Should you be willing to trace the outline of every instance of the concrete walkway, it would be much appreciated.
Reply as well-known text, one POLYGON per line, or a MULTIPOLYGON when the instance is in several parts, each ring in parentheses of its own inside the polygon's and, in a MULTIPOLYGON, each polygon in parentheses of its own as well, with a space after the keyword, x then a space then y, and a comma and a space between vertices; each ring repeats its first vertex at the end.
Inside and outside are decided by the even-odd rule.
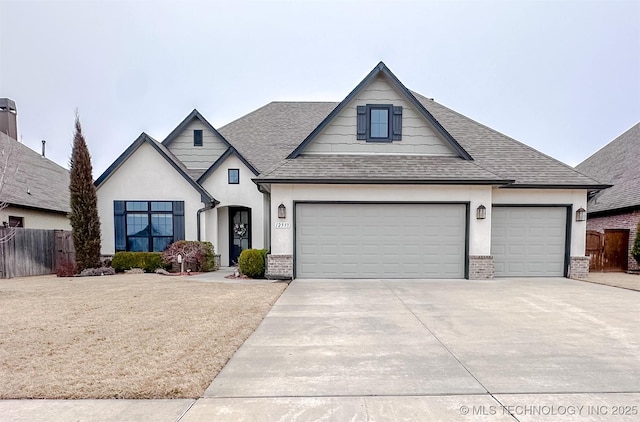
POLYGON ((631 274, 620 272, 592 272, 583 280, 589 282, 627 289, 631 290, 640 291, 640 274, 631 274))
POLYGON ((244 343, 199 400, 123 401, 0 401, 0 421, 105 421, 109 420, 130 421, 147 420, 193 422, 205 421, 342 420, 514 420, 637 421, 640 410, 640 307, 636 292, 565 279, 512 279, 488 281, 293 281, 253 335, 244 343))

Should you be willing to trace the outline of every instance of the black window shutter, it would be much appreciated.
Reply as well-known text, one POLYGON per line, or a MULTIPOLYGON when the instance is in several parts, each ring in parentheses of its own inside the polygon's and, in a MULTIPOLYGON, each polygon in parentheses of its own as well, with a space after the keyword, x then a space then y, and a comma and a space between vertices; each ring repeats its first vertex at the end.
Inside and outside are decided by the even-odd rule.
POLYGON ((184 201, 173 201, 173 241, 185 240, 185 222, 184 201))
POLYGON ((392 140, 401 140, 402 136, 402 106, 393 106, 392 129, 392 140))
POLYGON ((367 126, 366 117, 366 106, 357 106, 357 140, 366 140, 366 132, 367 126))
POLYGON ((114 221, 115 243, 115 251, 126 251, 126 224, 125 205, 125 201, 114 201, 114 221))

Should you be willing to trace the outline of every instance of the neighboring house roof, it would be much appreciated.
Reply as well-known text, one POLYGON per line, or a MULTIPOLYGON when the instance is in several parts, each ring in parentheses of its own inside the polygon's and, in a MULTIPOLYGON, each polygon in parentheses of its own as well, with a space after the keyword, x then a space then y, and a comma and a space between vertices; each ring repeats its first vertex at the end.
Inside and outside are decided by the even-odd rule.
POLYGON ((603 182, 612 184, 613 186, 598 193, 589 200, 587 212, 592 213, 635 208, 640 206, 640 167, 639 163, 640 151, 640 123, 638 123, 578 165, 575 169, 581 172, 603 182))
POLYGON ((8 158, 4 184, 0 193, 0 201, 13 205, 65 213, 70 212, 69 175, 69 171, 50 160, 21 143, 5 134, 0 132, 0 150, 5 153, 1 156, 3 169, 5 166, 5 159, 8 158))
POLYGON ((95 182, 95 186, 99 188, 127 159, 145 143, 150 145, 193 187, 201 194, 202 202, 207 203, 220 203, 189 175, 188 171, 184 165, 162 144, 143 132, 105 171, 95 182))

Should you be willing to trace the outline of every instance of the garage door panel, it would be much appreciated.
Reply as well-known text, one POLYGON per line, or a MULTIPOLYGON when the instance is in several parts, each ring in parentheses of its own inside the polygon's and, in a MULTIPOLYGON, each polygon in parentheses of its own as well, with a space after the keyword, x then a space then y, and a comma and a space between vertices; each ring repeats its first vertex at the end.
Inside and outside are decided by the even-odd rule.
POLYGON ((303 204, 296 204, 296 276, 303 278, 326 278, 330 277, 359 278, 464 278, 465 248, 466 206, 461 204, 303 204))
POLYGON ((495 276, 564 276, 564 271, 566 228, 566 207, 494 207, 492 211, 492 235, 491 250, 494 261, 495 276))

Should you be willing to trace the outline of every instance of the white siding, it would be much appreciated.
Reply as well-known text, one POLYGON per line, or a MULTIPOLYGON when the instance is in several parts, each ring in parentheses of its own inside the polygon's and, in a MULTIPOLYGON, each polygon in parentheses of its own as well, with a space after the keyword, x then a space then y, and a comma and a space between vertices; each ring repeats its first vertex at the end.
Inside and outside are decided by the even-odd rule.
POLYGON ((225 152, 227 148, 223 142, 217 137, 215 133, 198 120, 194 119, 190 123, 178 137, 169 145, 168 149, 189 169, 207 169, 225 152), (203 130, 203 145, 198 147, 193 145, 193 131, 197 129, 203 130))
POLYGON ((102 242, 101 254, 111 254, 115 253, 114 222, 113 200, 172 200, 185 202, 185 234, 186 240, 197 240, 196 225, 196 216, 197 210, 203 207, 200 194, 193 186, 178 173, 151 145, 144 143, 100 186, 97 192, 98 198, 98 210, 101 222, 102 242))
POLYGON ((256 176, 233 154, 227 158, 219 167, 202 182, 202 186, 220 202, 213 210, 207 212, 207 229, 206 234, 207 240, 212 241, 216 250, 221 256, 222 265, 228 265, 229 259, 229 217, 228 207, 246 207, 251 209, 251 247, 257 249, 265 248, 264 224, 265 210, 264 194, 259 192, 255 183, 251 179, 256 176), (228 169, 239 169, 240 184, 228 184, 228 169), (210 217, 212 213, 216 214, 215 218, 210 217), (217 220, 216 224, 212 220, 217 220))
POLYGON ((414 155, 455 156, 456 154, 417 110, 406 101, 404 96, 394 90, 386 81, 381 74, 359 93, 304 150, 303 154, 391 154, 414 155), (402 140, 388 143, 370 143, 356 138, 357 106, 368 104, 390 104, 403 107, 402 126, 402 140))

